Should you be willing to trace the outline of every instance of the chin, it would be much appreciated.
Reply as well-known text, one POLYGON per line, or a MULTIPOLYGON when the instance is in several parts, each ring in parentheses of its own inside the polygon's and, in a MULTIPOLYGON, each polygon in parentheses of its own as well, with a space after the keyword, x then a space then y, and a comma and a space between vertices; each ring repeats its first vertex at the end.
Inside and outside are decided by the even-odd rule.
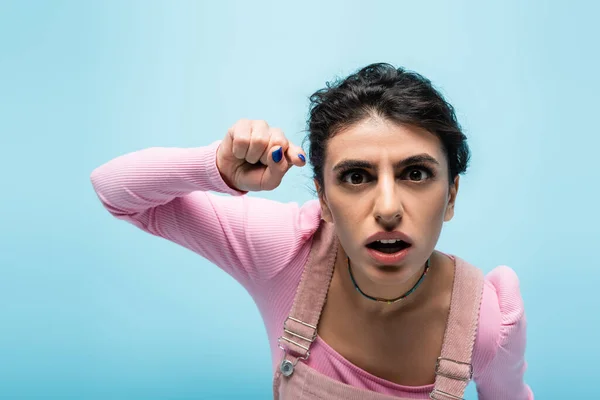
POLYGON ((374 283, 385 285, 397 285, 409 280, 422 270, 423 264, 427 261, 415 261, 414 254, 410 254, 399 262, 388 264, 383 264, 374 260, 367 255, 363 265, 367 267, 363 271, 374 283))
POLYGON ((387 265, 375 264, 371 261, 368 265, 367 269, 364 273, 375 283, 383 285, 395 285, 400 284, 410 279, 418 268, 412 268, 407 262, 391 265, 387 265))

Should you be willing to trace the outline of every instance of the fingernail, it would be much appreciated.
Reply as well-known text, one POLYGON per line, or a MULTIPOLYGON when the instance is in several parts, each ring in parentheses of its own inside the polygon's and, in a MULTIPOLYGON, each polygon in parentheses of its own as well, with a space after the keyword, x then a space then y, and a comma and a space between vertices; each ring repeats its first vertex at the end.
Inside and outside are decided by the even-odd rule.
POLYGON ((298 157, 303 161, 301 162, 306 162, 306 160, 303 154, 298 154, 298 157))
POLYGON ((281 147, 277 150, 276 150, 272 153, 273 157, 273 160, 277 163, 279 163, 281 161, 282 157, 282 147, 281 147))

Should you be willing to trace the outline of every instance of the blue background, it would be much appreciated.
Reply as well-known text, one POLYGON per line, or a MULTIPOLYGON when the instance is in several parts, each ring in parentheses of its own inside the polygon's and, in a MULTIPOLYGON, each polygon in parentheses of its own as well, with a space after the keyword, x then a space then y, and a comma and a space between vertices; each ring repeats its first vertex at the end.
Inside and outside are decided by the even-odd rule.
MULTIPOLYGON (((314 1, 295 2, 243 1, 202 2, 182 1, 0 1, 0 192, 0 398, 121 399, 267 399, 271 393, 270 357, 264 327, 252 300, 234 280, 199 256, 110 217, 97 200, 88 176, 95 167, 123 153, 151 146, 203 146, 223 137, 227 128, 240 118, 262 119, 282 128, 293 141, 301 144, 309 95, 337 76, 344 76, 369 63, 383 61, 411 68, 431 78, 454 105, 474 152, 470 172, 462 178, 455 220, 446 225, 438 248, 462 256, 486 271, 507 263, 519 273, 529 321, 527 380, 539 399, 595 398, 599 352, 598 281, 600 277, 597 249, 599 240, 598 109, 600 58, 598 50, 598 4, 589 2, 505 1, 488 4, 472 1, 314 1)), ((259 195, 285 201, 303 202, 312 198, 309 168, 292 170, 280 189, 259 195)), ((468 398, 476 397, 471 386, 468 398)))

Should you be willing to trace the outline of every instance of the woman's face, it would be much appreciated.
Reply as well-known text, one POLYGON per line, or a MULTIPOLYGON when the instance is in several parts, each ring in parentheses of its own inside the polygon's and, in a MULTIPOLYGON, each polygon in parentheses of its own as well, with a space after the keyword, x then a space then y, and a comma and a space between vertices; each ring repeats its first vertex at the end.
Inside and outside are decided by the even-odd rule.
POLYGON ((447 160, 440 141, 435 135, 414 126, 399 125, 384 119, 368 118, 341 131, 328 141, 324 167, 324 192, 319 195, 323 219, 334 224, 341 245, 352 263, 353 271, 361 276, 363 288, 383 296, 387 293, 392 297, 399 295, 398 286, 406 283, 422 270, 423 265, 434 250, 444 221, 448 221, 453 217, 455 200, 458 188, 458 177, 450 186, 447 160), (400 231, 409 237, 412 244, 401 261, 394 262, 382 262, 371 257, 366 245, 370 236, 381 231, 400 231))

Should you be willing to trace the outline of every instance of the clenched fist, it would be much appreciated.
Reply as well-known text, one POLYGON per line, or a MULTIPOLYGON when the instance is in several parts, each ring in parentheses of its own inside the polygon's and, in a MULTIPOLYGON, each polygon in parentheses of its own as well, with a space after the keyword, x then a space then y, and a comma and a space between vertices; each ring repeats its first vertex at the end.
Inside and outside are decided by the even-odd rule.
POLYGON ((285 173, 293 166, 305 166, 306 160, 303 149, 288 141, 281 129, 270 127, 265 121, 243 119, 237 122, 228 131, 224 139, 219 146, 217 153, 217 166, 223 179, 230 187, 243 191, 255 191, 272 190, 279 186, 285 173))

